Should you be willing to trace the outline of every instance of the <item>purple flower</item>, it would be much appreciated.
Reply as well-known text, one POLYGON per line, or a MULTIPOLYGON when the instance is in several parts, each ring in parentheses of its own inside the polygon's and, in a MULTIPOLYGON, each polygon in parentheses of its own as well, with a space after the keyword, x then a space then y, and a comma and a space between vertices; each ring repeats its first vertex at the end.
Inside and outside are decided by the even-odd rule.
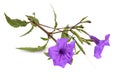
POLYGON ((110 34, 108 34, 106 35, 104 40, 100 40, 94 36, 90 35, 90 37, 96 44, 95 48, 94 49, 94 55, 97 59, 101 58, 101 54, 103 50, 104 46, 110 46, 109 41, 110 34))
POLYGON ((75 42, 73 41, 69 44, 67 44, 68 39, 66 38, 61 38, 56 41, 56 45, 49 48, 49 50, 48 54, 51 59, 53 59, 53 62, 55 66, 60 66, 64 68, 67 63, 71 64, 73 55, 74 54, 73 49, 75 45, 75 42))

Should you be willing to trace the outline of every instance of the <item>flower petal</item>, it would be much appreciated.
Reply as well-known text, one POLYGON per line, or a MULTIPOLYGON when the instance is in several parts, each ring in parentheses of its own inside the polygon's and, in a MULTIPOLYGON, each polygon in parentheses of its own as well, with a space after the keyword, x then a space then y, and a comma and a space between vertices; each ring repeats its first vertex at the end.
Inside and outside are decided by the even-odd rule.
POLYGON ((57 45, 59 49, 66 47, 68 39, 69 38, 62 38, 57 40, 57 45))
POLYGON ((103 50, 104 46, 95 46, 94 51, 94 55, 97 59, 101 58, 101 54, 103 50))
POLYGON ((69 52, 65 55, 67 62, 67 63, 71 64, 72 62, 72 58, 74 54, 74 52, 69 52))
POLYGON ((54 65, 56 66, 60 66, 64 68, 68 61, 67 62, 66 57, 62 56, 59 55, 57 59, 53 60, 54 65))
POLYGON ((108 40, 110 36, 110 34, 107 34, 105 37, 106 40, 108 40))
POLYGON ((48 55, 49 53, 50 58, 55 59, 56 59, 58 54, 59 54, 59 50, 58 50, 57 46, 52 46, 54 47, 50 47, 49 50, 48 55))
POLYGON ((69 44, 68 45, 69 50, 68 48, 68 50, 72 52, 75 46, 75 41, 73 41, 69 44))
POLYGON ((105 45, 110 46, 109 41, 110 34, 107 34, 105 37, 105 45))

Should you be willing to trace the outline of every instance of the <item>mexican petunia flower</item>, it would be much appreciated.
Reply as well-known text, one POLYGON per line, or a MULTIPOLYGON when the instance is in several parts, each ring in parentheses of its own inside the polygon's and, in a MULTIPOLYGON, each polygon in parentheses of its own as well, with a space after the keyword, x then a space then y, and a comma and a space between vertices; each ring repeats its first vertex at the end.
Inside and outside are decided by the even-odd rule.
POLYGON ((56 45, 49 48, 49 50, 48 54, 51 59, 53 59, 53 62, 55 66, 61 66, 63 69, 67 63, 71 64, 72 62, 72 58, 74 54, 73 50, 75 46, 75 41, 73 41, 69 44, 67 44, 68 39, 66 38, 61 38, 56 41, 56 45))
POLYGON ((94 36, 90 35, 90 38, 94 41, 96 45, 94 49, 94 55, 97 59, 101 58, 101 54, 103 50, 104 46, 110 46, 109 41, 110 34, 108 34, 106 35, 104 40, 100 40, 94 36))

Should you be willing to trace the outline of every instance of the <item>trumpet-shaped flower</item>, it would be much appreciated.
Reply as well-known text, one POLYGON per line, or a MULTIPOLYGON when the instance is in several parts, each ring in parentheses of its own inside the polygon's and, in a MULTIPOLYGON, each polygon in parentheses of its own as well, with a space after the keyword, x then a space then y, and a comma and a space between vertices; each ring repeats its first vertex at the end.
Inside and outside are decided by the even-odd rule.
POLYGON ((97 59, 101 58, 101 54, 103 50, 104 46, 110 46, 109 41, 110 34, 108 34, 106 35, 104 40, 100 40, 94 36, 90 35, 90 38, 94 41, 96 45, 94 49, 94 55, 97 59))

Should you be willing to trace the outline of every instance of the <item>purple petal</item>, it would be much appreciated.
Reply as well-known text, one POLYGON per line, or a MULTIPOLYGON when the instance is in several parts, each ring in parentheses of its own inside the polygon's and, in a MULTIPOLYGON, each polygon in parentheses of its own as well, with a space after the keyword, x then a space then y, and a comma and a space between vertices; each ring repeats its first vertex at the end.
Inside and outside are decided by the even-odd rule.
POLYGON ((57 40, 57 45, 59 49, 66 47, 68 39, 69 38, 62 38, 57 40))
POLYGON ((50 58, 55 59, 56 59, 58 54, 59 54, 59 50, 58 50, 57 46, 54 46, 49 48, 49 52, 48 53, 50 58))
POLYGON ((71 64, 72 62, 72 58, 74 54, 74 52, 71 52, 66 54, 66 59, 69 61, 67 63, 71 64))
POLYGON ((110 34, 108 34, 105 36, 105 40, 109 40, 110 34))
POLYGON ((69 50, 68 48, 68 50, 72 52, 75 46, 75 41, 73 41, 69 44, 68 45, 69 50))
POLYGON ((54 65, 56 66, 60 66, 64 68, 68 61, 67 62, 66 57, 62 56, 59 55, 57 59, 53 60, 54 65))
MULTIPOLYGON (((53 60, 54 65, 63 67, 64 68, 67 63, 71 64, 71 61, 72 61, 72 56, 74 55, 72 54, 72 56, 69 53, 66 53, 65 55, 58 55, 57 58, 55 60, 53 60)), ((73 52, 72 52, 73 53, 73 52)))
POLYGON ((110 34, 107 34, 105 37, 105 45, 110 46, 109 41, 110 34))
POLYGON ((95 46, 94 51, 94 55, 97 59, 101 58, 101 54, 103 50, 104 46, 95 46))

